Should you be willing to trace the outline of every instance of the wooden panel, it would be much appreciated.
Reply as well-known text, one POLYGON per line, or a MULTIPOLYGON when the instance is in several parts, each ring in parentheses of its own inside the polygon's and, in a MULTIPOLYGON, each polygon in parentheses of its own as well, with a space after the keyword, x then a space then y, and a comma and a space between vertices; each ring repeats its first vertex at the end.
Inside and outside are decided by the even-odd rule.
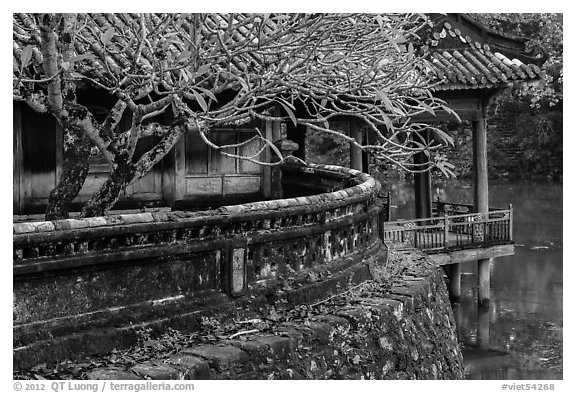
MULTIPOLYGON (((133 189, 132 190, 133 194, 156 193, 161 193, 160 166, 158 163, 142 178, 138 181, 132 184, 133 189)), ((135 162, 144 154, 154 148, 157 142, 157 138, 150 136, 151 137, 139 138, 134 154, 133 162, 135 162)))
MULTIPOLYGON (((246 157, 252 156, 258 153, 262 146, 262 142, 259 140, 255 140, 240 147, 239 150, 239 155, 246 157)), ((239 160, 239 173, 260 173, 261 169, 261 165, 245 160, 239 160)), ((256 134, 244 132, 239 134, 239 143, 246 141, 251 138, 256 134)), ((262 153, 259 155, 254 158, 261 161, 262 153)))
POLYGON ((186 135, 185 140, 186 173, 193 175, 200 175, 208 173, 208 147, 197 132, 191 132, 186 135))
POLYGON ((235 176, 233 177, 225 177, 224 182, 224 194, 235 194, 252 193, 260 191, 261 180, 259 176, 235 176))
POLYGON ((161 165, 162 169, 161 174, 161 180, 162 194, 168 205, 168 206, 173 207, 176 199, 175 178, 175 148, 172 148, 161 161, 161 165))
POLYGON ((64 148, 63 145, 63 130, 61 125, 57 121, 55 124, 55 135, 56 139, 55 142, 55 157, 56 173, 55 171, 56 178, 56 182, 58 182, 60 178, 62 173, 64 148))
MULTIPOLYGON (((236 173, 236 159, 224 156, 214 149, 210 149, 210 157, 209 172, 212 174, 225 174, 236 173)), ((211 136, 212 141, 219 146, 227 145, 236 143, 236 138, 237 134, 234 132, 214 132, 211 136)), ((225 149, 224 152, 234 154, 236 149, 232 148, 233 149, 225 149)))
POLYGON ((186 195, 222 195, 222 177, 200 177, 194 178, 189 176, 186 180, 186 195))
POLYGON ((20 103, 14 103, 13 106, 13 214, 19 214, 21 206, 21 198, 22 190, 21 186, 22 154, 21 131, 21 118, 20 103))
POLYGON ((56 184, 56 154, 55 121, 52 116, 45 114, 39 114, 24 106, 22 108, 22 137, 23 165, 28 184, 30 188, 29 195, 29 199, 45 199, 56 184))
POLYGON ((186 163, 185 148, 186 138, 182 136, 175 146, 175 155, 174 159, 175 173, 175 192, 174 199, 179 200, 183 198, 186 193, 186 163))

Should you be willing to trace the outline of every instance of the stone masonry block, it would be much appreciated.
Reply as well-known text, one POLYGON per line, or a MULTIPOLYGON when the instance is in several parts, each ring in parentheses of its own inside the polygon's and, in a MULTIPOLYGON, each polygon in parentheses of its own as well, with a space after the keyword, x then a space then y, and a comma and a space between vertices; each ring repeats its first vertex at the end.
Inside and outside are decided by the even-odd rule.
POLYGON ((175 367, 165 364, 157 362, 146 362, 133 366, 130 370, 139 376, 146 377, 153 380, 178 380, 183 379, 184 372, 175 367))
POLYGON ((219 371, 226 370, 239 365, 249 360, 249 356, 245 351, 230 345, 212 345, 204 344, 195 347, 184 349, 181 353, 195 355, 207 359, 212 367, 214 367, 219 371))
POLYGON ((66 219, 62 220, 57 220, 53 221, 54 226, 56 231, 72 229, 71 228, 71 226, 70 221, 72 220, 66 219))
POLYGON ((36 232, 49 232, 54 231, 55 227, 54 224, 50 221, 45 221, 41 222, 33 223, 36 232))
POLYGON ((13 224, 13 232, 14 234, 18 234, 31 233, 35 231, 35 227, 30 223, 16 223, 18 224, 13 224))
POLYGON ((93 380, 139 380, 144 379, 131 372, 127 372, 116 369, 102 368, 90 371, 87 375, 88 379, 93 380))
POLYGON ((154 222, 154 218, 151 213, 140 213, 136 214, 124 214, 120 215, 120 217, 124 223, 124 224, 141 223, 154 222))
POLYGON ((68 221, 70 225, 70 228, 73 229, 87 228, 89 225, 88 221, 83 219, 70 219, 66 221, 68 221))
POLYGON ((196 356, 179 353, 167 359, 166 362, 181 371, 182 379, 193 380, 197 380, 210 379, 211 377, 209 365, 208 361, 196 356))
POLYGON ((88 224, 89 227, 96 227, 108 225, 107 224, 105 217, 91 217, 89 218, 82 219, 88 224))
POLYGON ((265 342, 261 341, 259 336, 253 338, 248 340, 242 340, 238 339, 232 340, 226 340, 225 343, 236 347, 246 352, 250 355, 251 361, 253 363, 265 363, 268 356, 269 349, 265 342))
POLYGON ((294 345, 298 345, 304 340, 305 336, 300 330, 296 329, 295 325, 286 323, 282 325, 276 329, 277 333, 284 337, 288 337, 293 343, 294 345))
POLYGON ((337 315, 348 320, 352 326, 355 330, 359 330, 364 329, 371 324, 372 316, 372 306, 359 306, 355 307, 353 306, 351 307, 344 307, 341 311, 337 312, 337 315))
POLYGON ((293 345, 290 339, 291 338, 272 335, 266 336, 259 336, 254 339, 268 347, 269 351, 270 357, 274 359, 285 359, 289 357, 292 349, 293 345))

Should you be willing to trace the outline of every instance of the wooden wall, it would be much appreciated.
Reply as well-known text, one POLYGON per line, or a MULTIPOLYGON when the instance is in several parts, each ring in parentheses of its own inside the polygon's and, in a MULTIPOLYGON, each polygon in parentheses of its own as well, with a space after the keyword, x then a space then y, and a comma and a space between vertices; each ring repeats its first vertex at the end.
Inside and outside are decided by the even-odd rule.
MULTIPOLYGON (((173 206, 178 201, 202 202, 202 206, 214 206, 224 203, 261 198, 263 185, 262 176, 266 169, 252 162, 224 156, 204 143, 198 134, 189 134, 181 139, 176 147, 142 179, 127 187, 116 206, 121 209, 145 206, 173 206)), ((39 114, 19 102, 13 104, 13 210, 15 215, 40 214, 44 212, 49 193, 57 183, 62 162, 62 133, 56 121, 49 115, 39 114)), ((85 183, 74 202, 73 210, 79 210, 81 206, 105 181, 110 170, 109 165, 101 155, 91 157, 90 170, 85 183)), ((245 141, 255 134, 254 125, 241 127, 213 130, 210 137, 215 144, 237 144, 245 141)), ((113 103, 108 97, 97 95, 79 97, 80 102, 89 107, 101 122, 113 103)), ((254 155, 261 147, 260 142, 253 142, 248 145, 233 148, 227 152, 243 155, 254 155)), ((136 149, 135 158, 139 157, 157 142, 156 136, 140 139, 136 149)), ((126 129, 130 126, 131 118, 126 115, 118 126, 126 129)), ((266 159, 266 151, 259 158, 266 159)))
MULTIPOLYGON (((183 161, 181 165, 182 169, 181 174, 185 180, 184 186, 181 190, 181 199, 190 200, 198 200, 202 198, 210 198, 214 200, 226 200, 240 194, 260 194, 262 184, 261 177, 262 169, 260 165, 244 160, 223 155, 219 151, 208 146, 204 143, 198 133, 188 133, 179 147, 184 152, 178 156, 177 160, 183 161)), ((234 145, 247 141, 256 134, 253 127, 243 127, 241 128, 226 128, 214 130, 209 137, 213 143, 220 146, 225 145, 234 145)), ((260 150, 261 146, 260 141, 254 141, 245 145, 222 150, 226 153, 245 156, 252 156, 260 150)))

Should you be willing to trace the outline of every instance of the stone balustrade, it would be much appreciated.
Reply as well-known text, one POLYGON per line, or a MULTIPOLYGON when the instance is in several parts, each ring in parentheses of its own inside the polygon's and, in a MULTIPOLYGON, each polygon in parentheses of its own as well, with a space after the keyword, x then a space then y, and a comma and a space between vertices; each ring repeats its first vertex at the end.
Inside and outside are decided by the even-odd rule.
MULTIPOLYGON (((169 320, 177 313, 182 316, 197 313, 223 301, 222 296, 242 299, 268 296, 279 288, 296 288, 337 275, 380 249, 381 214, 382 204, 377 196, 381 186, 371 177, 355 170, 325 165, 282 165, 284 193, 294 197, 231 206, 200 212, 171 211, 113 215, 104 217, 36 222, 13 223, 14 325, 14 341, 16 364, 30 364, 30 354, 37 350, 39 342, 44 349, 56 338, 79 332, 140 324, 150 320, 169 320), (301 192, 306 196, 297 196, 299 188, 292 183, 299 175, 316 189, 331 191, 313 195, 307 189, 301 192)), ((103 349, 94 349, 87 352, 97 352, 103 349)))

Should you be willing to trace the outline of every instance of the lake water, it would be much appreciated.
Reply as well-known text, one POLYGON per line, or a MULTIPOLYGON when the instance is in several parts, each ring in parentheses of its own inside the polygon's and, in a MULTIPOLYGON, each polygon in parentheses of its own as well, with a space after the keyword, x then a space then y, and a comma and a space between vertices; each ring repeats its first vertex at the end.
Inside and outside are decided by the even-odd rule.
MULTIPOLYGON (((478 310, 476 298, 476 263, 462 264, 462 297, 459 305, 453 305, 457 322, 459 339, 462 345, 468 379, 562 379, 563 306, 562 213, 562 185, 510 182, 506 183, 490 183, 490 207, 505 208, 512 202, 514 210, 514 240, 516 244, 515 255, 493 259, 491 266, 491 304, 489 310, 478 310)), ((451 181, 450 183, 433 185, 431 197, 452 202, 473 203, 471 182, 451 181)), ((413 217, 413 191, 410 184, 392 186, 392 219, 413 217)))

